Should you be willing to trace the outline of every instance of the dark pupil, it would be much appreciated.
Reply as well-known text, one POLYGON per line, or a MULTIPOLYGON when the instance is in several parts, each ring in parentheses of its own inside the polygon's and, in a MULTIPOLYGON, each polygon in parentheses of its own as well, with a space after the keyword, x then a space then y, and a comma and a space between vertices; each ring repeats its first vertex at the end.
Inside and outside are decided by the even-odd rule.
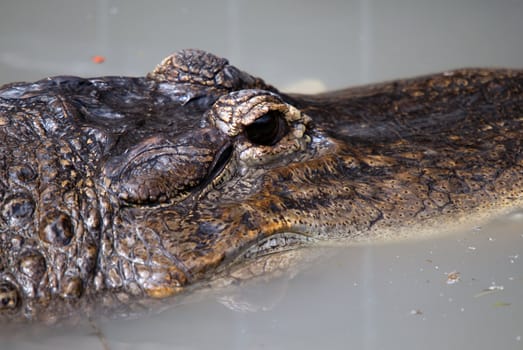
POLYGON ((275 144, 287 133, 287 125, 281 112, 277 111, 270 111, 249 125, 245 127, 245 135, 253 144, 270 146, 275 144))

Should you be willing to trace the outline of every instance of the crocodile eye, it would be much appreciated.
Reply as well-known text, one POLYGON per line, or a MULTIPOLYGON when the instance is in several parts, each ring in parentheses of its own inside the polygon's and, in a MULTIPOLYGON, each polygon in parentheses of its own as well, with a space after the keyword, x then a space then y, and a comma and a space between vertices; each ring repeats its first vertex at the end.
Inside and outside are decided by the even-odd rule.
POLYGON ((258 145, 271 146, 279 142, 284 135, 288 132, 288 126, 285 120, 282 112, 274 110, 268 112, 244 128, 244 133, 248 140, 254 144, 258 145))

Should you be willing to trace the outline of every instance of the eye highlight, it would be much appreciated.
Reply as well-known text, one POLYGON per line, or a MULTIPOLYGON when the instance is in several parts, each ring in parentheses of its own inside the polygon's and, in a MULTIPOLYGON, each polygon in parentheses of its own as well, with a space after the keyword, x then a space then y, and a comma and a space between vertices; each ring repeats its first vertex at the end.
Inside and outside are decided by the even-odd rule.
POLYGON ((272 146, 281 140, 287 133, 289 129, 282 112, 275 110, 273 110, 268 112, 250 124, 244 127, 244 133, 247 139, 255 145, 272 146))

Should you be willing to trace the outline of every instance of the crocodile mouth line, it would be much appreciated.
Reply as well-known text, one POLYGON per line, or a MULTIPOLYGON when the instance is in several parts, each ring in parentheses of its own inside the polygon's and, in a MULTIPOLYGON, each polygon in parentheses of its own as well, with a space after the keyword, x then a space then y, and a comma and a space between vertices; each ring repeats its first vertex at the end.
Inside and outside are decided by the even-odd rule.
POLYGON ((280 253, 283 252, 314 244, 318 241, 317 239, 301 233, 291 232, 280 232, 264 238, 263 239, 248 247, 233 260, 232 265, 248 260, 253 260, 267 255, 280 253))

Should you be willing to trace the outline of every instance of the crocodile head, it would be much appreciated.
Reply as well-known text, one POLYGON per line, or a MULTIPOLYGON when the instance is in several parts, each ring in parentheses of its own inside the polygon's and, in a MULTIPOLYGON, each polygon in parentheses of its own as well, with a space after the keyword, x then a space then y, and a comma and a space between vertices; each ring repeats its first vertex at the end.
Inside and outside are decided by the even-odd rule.
POLYGON ((523 205, 523 164, 521 148, 522 133, 523 73, 516 70, 463 70, 314 96, 287 95, 228 64, 226 60, 201 51, 187 50, 168 57, 150 74, 144 78, 108 77, 86 79, 62 76, 31 83, 15 83, 0 88, 0 318, 51 318, 102 302, 102 307, 129 303, 130 297, 151 301, 178 294, 188 286, 224 273, 232 266, 248 261, 262 261, 261 270, 272 264, 266 256, 329 238, 397 237, 409 230, 418 234, 437 225, 448 225, 523 205))
MULTIPOLYGON (((105 286, 122 287, 144 292, 149 296, 161 298, 178 293, 186 285, 211 275, 237 262, 296 247, 314 241, 313 219, 298 214, 308 205, 297 198, 314 176, 306 176, 303 167, 336 148, 333 143, 312 127, 311 118, 287 102, 275 89, 227 64, 224 60, 203 52, 190 50, 179 53, 165 59, 148 78, 156 83, 158 94, 169 99, 168 106, 154 106, 155 111, 140 110, 140 123, 119 134, 114 145, 100 164, 99 193, 104 193, 110 198, 106 206, 112 214, 104 227, 100 276, 105 286), (299 173, 292 167, 301 164, 299 173)), ((320 173, 321 167, 311 163, 309 171, 320 173)))
POLYGON ((336 147, 313 126, 310 118, 284 99, 276 89, 228 64, 226 60, 198 50, 186 50, 168 57, 146 78, 109 77, 88 79, 65 76, 46 79, 32 84, 14 83, 0 90, 0 136, 2 140, 0 160, 5 170, 0 179, 1 216, 0 221, 0 310, 39 319, 40 309, 45 309, 45 317, 60 313, 55 298, 76 306, 75 301, 97 294, 122 294, 162 298, 178 293, 187 285, 211 275, 235 263, 312 242, 314 218, 298 215, 308 204, 312 181, 329 167, 328 162, 313 163, 336 147), (302 170, 296 171, 299 162, 302 170))

